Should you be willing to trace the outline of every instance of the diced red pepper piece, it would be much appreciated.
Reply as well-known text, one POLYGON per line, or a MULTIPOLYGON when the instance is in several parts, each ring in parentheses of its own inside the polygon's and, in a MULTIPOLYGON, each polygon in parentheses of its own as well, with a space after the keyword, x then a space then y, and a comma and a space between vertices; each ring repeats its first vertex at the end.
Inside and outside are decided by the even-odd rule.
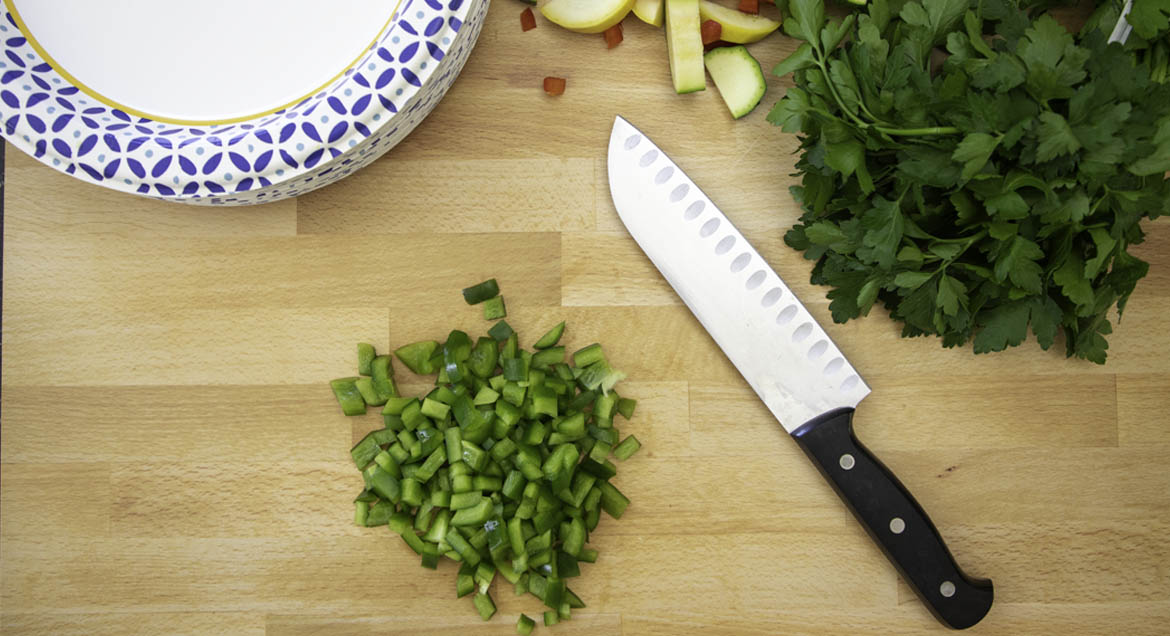
POLYGON ((702 42, 704 46, 711 44, 720 40, 722 27, 720 23, 713 20, 706 20, 701 25, 701 32, 702 42))
POLYGON ((546 77, 543 81, 543 87, 545 92, 551 96, 558 96, 563 94, 565 90, 566 82, 565 78, 553 77, 546 77))
POLYGON ((738 10, 745 13, 755 14, 759 14, 759 0, 741 0, 738 6, 738 10))
POLYGON ((536 22, 534 14, 531 8, 525 8, 521 14, 520 19, 522 30, 526 32, 532 29, 536 28, 536 22))
POLYGON ((611 49, 615 47, 623 41, 623 34, 622 25, 620 22, 605 30, 603 35, 607 44, 607 48, 611 49))

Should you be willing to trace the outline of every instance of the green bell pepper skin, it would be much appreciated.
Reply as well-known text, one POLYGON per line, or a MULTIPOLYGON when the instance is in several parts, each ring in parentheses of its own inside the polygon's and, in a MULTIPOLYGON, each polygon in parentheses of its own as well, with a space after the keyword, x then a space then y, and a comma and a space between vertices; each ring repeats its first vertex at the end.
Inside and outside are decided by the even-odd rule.
POLYGON ((599 485, 601 492, 601 498, 600 503, 603 510, 612 517, 619 520, 629 503, 629 499, 624 496, 618 489, 607 481, 602 481, 599 485))
POLYGON ((492 278, 477 284, 463 289, 462 294, 467 304, 472 305, 480 303, 495 297, 499 294, 499 288, 496 280, 492 278))
POLYGON ((369 510, 369 503, 365 501, 354 501, 355 508, 354 523, 360 527, 365 527, 369 510))
POLYGON ((516 631, 519 636, 530 636, 532 633, 535 626, 535 622, 533 619, 522 613, 517 620, 516 631))
POLYGON ((350 416, 366 414, 366 403, 355 383, 361 378, 355 377, 334 379, 330 383, 332 390, 342 409, 343 415, 350 416))
POLYGON ((396 349, 394 353, 396 357, 414 373, 420 375, 429 375, 436 372, 437 368, 431 361, 439 349, 439 343, 432 340, 412 343, 396 349))
POLYGON ((550 348, 556 346, 564 332, 566 323, 562 321, 547 332, 534 344, 534 348, 541 350, 550 348))
POLYGON ((483 304, 483 312, 485 320, 493 320, 503 318, 507 315, 505 304, 503 296, 497 296, 486 300, 483 304))
POLYGON ((634 413, 637 401, 633 399, 623 398, 619 398, 616 411, 623 416, 627 420, 631 419, 634 413))

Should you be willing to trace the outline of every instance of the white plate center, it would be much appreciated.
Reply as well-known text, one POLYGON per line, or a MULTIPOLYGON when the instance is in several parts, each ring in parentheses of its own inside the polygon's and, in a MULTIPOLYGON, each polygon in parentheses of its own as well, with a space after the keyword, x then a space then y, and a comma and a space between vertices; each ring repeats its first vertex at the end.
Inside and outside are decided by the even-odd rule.
POLYGON ((319 0, 26 0, 7 0, 19 13, 27 34, 51 58, 57 70, 71 76, 87 92, 103 101, 162 121, 216 123, 252 117, 290 106, 325 86, 362 56, 389 21, 400 0, 350 0, 326 3, 319 0))

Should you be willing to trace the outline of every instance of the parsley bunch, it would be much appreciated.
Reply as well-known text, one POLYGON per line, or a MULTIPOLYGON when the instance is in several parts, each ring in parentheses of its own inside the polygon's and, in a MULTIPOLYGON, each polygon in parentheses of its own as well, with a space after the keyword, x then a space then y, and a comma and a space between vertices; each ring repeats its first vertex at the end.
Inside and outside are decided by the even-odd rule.
POLYGON ((778 75, 793 73, 795 84, 767 117, 770 122, 800 136, 799 185, 791 190, 805 212, 784 240, 815 263, 811 282, 830 286, 832 318, 839 323, 867 314, 878 300, 904 325, 902 336, 939 335, 947 348, 973 341, 975 353, 998 351, 1025 341, 1030 327, 1042 348, 1049 348, 1063 329, 1068 355, 1104 363, 1113 305, 1120 312, 1149 265, 1128 253, 1128 247, 1144 240, 1139 222, 1170 210, 1170 85, 1165 84, 1169 0, 1134 0, 1135 35, 1126 46, 1106 42, 1120 7, 1109 1, 1076 36, 1030 0, 874 0, 865 12, 827 21, 822 0, 790 0, 785 32, 805 42, 773 70, 778 75))

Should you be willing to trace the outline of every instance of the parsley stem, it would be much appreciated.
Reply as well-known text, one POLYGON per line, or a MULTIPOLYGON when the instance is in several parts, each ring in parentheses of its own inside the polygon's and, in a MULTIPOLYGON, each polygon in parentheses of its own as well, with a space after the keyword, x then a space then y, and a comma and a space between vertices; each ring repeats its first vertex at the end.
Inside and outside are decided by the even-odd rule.
POLYGON ((912 128, 891 128, 880 126, 873 126, 874 130, 890 135, 903 136, 923 136, 946 135, 958 134, 961 131, 955 127, 934 127, 912 128))

